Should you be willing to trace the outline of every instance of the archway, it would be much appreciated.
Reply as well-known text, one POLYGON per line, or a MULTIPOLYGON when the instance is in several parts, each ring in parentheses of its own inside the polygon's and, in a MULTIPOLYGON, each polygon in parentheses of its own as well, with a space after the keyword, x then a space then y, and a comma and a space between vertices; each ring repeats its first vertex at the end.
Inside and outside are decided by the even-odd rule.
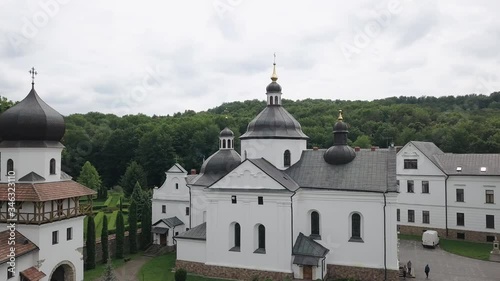
POLYGON ((60 263, 59 263, 52 272, 49 280, 52 281, 76 281, 76 276, 74 267, 69 261, 65 261, 60 263))

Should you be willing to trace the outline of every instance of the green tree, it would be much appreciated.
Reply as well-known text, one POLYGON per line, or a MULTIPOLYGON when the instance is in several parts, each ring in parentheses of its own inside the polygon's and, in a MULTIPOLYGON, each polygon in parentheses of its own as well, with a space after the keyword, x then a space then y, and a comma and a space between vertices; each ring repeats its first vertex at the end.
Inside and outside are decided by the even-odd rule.
POLYGON ((149 197, 147 191, 143 190, 139 182, 136 182, 132 193, 130 197, 131 199, 135 201, 136 204, 137 216, 139 219, 142 219, 142 212, 144 205, 149 199, 149 197))
MULTIPOLYGON (((116 224, 116 242, 115 240, 116 246, 115 254, 118 259, 125 257, 124 256, 124 237, 125 231, 124 220, 123 215, 121 210, 119 210, 117 215, 116 224)), ((120 204, 121 206, 121 201, 120 204)))
POLYGON ((174 277, 175 281, 185 281, 187 277, 187 271, 185 269, 179 268, 181 269, 176 270, 174 277))
POLYGON ((88 161, 86 161, 81 170, 77 182, 87 187, 97 191, 100 189, 102 183, 98 172, 92 164, 88 161))
POLYGON ((370 138, 368 136, 364 135, 361 135, 357 137, 356 141, 354 141, 352 145, 356 147, 365 148, 370 148, 371 146, 370 138))
POLYGON ((103 225, 101 233, 101 238, 102 254, 102 258, 103 262, 104 262, 108 261, 109 257, 108 229, 108 223, 107 216, 108 215, 104 214, 103 219, 103 225))
POLYGON ((114 273, 113 268, 111 261, 111 259, 108 259, 106 263, 106 264, 103 275, 101 279, 103 281, 119 281, 114 273))
POLYGON ((139 165, 136 161, 132 161, 127 168, 124 175, 122 176, 120 184, 122 187, 126 196, 130 196, 132 194, 134 187, 137 182, 144 188, 148 187, 147 186, 147 179, 146 174, 141 165, 139 165))
POLYGON ((141 247, 144 251, 151 243, 152 237, 151 227, 152 229, 151 223, 152 225, 151 208, 151 204, 150 200, 147 200, 143 206, 141 222, 141 247))
POLYGON ((135 198, 132 198, 131 203, 129 207, 129 214, 128 218, 129 228, 129 241, 130 253, 132 254, 137 253, 137 204, 134 199, 135 198))
POLYGON ((96 265, 95 257, 96 253, 96 240, 95 235, 96 237, 95 228, 95 224, 93 215, 88 215, 87 226, 86 248, 87 257, 86 264, 86 269, 94 269, 96 265))

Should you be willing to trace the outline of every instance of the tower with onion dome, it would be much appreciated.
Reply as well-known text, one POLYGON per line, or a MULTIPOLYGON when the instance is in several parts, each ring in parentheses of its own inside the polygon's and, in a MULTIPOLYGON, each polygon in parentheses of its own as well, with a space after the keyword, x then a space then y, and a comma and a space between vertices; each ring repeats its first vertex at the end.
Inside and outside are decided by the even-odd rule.
POLYGON ((278 168, 283 170, 297 162, 300 158, 302 151, 306 149, 307 145, 308 136, 303 133, 299 123, 282 105, 282 87, 277 83, 278 77, 276 71, 276 63, 273 63, 273 72, 271 78, 271 83, 266 87, 267 105, 248 125, 247 130, 240 138, 241 142, 241 155, 243 160, 247 158, 264 158, 278 168))

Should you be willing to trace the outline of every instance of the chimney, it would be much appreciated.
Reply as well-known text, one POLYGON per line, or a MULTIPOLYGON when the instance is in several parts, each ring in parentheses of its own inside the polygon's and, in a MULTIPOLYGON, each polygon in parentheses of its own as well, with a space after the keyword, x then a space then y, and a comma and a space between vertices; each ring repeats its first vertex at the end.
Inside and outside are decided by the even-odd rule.
POLYGON ((316 146, 314 146, 313 149, 315 151, 317 151, 319 148, 316 146))
POLYGON ((360 147, 358 146, 355 147, 355 152, 359 152, 360 151, 360 147))
POLYGON ((371 149, 371 151, 376 151, 377 146, 376 148, 376 146, 372 146, 371 149))
POLYGON ((196 169, 191 169, 191 175, 196 175, 197 173, 196 169))

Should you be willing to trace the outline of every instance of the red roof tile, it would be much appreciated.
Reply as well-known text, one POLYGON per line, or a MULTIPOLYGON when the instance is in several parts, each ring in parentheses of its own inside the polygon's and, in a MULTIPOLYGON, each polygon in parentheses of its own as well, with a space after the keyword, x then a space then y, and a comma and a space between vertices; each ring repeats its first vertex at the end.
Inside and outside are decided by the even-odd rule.
MULTIPOLYGON (((32 242, 19 232, 15 230, 15 253, 16 258, 35 250, 38 250, 38 247, 32 242)), ((14 245, 10 245, 6 242, 9 241, 10 234, 10 230, 7 230, 0 232, 0 241, 3 241, 0 244, 0 265, 8 261, 10 257, 7 256, 10 254, 10 248, 14 246, 14 245)))
POLYGON ((23 276, 30 281, 38 281, 44 277, 46 276, 46 274, 40 271, 35 267, 31 267, 21 272, 22 277, 23 276))
MULTIPOLYGON (((88 188, 74 181, 71 180, 65 181, 41 183, 15 183, 15 201, 22 201, 39 202, 84 196, 96 194, 94 190, 88 188)), ((0 185, 0 201, 8 201, 8 186, 5 182, 0 185)))

